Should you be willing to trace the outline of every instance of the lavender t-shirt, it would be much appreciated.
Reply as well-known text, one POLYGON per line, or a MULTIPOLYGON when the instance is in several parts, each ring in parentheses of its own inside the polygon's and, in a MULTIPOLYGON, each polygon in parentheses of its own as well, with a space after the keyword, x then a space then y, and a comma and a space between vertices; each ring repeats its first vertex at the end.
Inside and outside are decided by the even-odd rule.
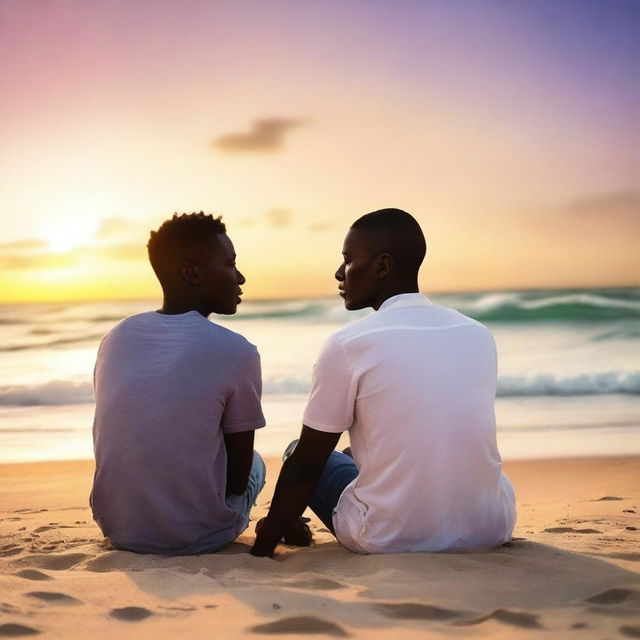
POLYGON ((151 553, 196 553, 214 550, 234 539, 239 533, 240 515, 225 504, 227 460, 223 434, 253 430, 265 425, 260 403, 261 389, 260 359, 256 347, 238 334, 211 322, 195 311, 174 315, 166 315, 153 311, 127 317, 105 336, 99 348, 94 377, 96 407, 93 431, 96 468, 91 500, 94 518, 107 538, 118 548, 151 553))

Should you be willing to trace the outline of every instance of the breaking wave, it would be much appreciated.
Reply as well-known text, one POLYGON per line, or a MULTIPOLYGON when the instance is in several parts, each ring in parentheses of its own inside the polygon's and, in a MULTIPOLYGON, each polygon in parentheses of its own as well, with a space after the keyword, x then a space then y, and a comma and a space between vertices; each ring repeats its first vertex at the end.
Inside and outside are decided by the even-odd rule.
MULTIPOLYGON (((640 395, 640 372, 618 371, 569 375, 557 375, 545 373, 522 375, 503 375, 499 377, 497 397, 571 396, 582 396, 616 394, 640 395)), ((10 386, 0 387, 0 406, 47 406, 94 403, 92 383, 63 380, 58 380, 36 385, 10 386)), ((263 393, 266 398, 277 395, 307 395, 310 389, 311 378, 310 374, 267 376, 263 384, 263 393)))

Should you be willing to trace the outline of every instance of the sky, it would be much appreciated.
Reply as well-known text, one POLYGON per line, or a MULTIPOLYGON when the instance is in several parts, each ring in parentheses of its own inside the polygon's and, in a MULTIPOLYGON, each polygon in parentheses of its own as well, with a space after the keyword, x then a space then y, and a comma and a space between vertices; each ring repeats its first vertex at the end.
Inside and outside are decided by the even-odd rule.
POLYGON ((178 0, 0 0, 0 302, 141 298, 157 298, 161 292, 146 258, 147 235, 175 212, 203 211, 223 216, 248 283, 243 288, 248 299, 332 295, 344 235, 356 217, 389 206, 406 209, 421 222, 429 250, 419 281, 424 292, 639 285, 640 277, 640 3, 635 0, 527 0, 505 1, 391 0, 256 1, 178 0))

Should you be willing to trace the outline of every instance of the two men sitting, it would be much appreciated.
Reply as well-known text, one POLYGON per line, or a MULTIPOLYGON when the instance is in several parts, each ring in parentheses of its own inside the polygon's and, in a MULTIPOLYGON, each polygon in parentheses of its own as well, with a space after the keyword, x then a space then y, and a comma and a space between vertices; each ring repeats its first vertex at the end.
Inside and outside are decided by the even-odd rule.
MULTIPOLYGON (((403 210, 385 209, 362 216, 352 225, 344 241, 342 263, 334 275, 347 310, 373 308, 375 312, 331 334, 318 359, 299 440, 288 447, 268 515, 257 523, 252 555, 272 556, 279 542, 308 545, 312 536, 300 516, 309 506, 345 548, 360 553, 435 551, 492 546, 509 541, 515 521, 514 489, 502 471, 497 447, 494 405, 497 374, 495 342, 486 327, 456 311, 434 304, 418 290, 418 272, 427 248, 418 222, 403 210), (347 453, 334 450, 343 431, 348 431, 351 445, 347 453)), ((202 214, 175 216, 150 235, 149 258, 165 294, 162 309, 128 317, 107 334, 100 345, 95 372, 96 410, 94 428, 96 471, 91 500, 95 520, 115 547, 134 551, 171 554, 216 551, 247 528, 250 510, 265 482, 265 465, 253 448, 254 430, 265 425, 260 405, 261 382, 259 353, 244 337, 207 320, 210 313, 235 314, 245 280, 236 267, 234 249, 221 220, 202 214)))

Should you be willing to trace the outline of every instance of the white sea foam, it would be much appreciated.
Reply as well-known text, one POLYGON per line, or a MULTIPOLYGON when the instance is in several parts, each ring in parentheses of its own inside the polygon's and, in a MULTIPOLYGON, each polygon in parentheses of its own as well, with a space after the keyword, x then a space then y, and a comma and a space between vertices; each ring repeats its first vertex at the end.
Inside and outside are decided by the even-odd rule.
MULTIPOLYGON (((609 372, 562 375, 546 373, 538 373, 523 375, 501 375, 498 381, 497 397, 572 396, 582 396, 616 394, 640 395, 640 372, 622 371, 609 371, 609 372)), ((87 381, 56 380, 44 384, 0 387, 0 406, 49 406, 94 403, 93 385, 87 381)), ((306 395, 310 390, 312 376, 309 374, 277 375, 266 376, 263 383, 263 396, 294 395, 306 395)))
POLYGON ((640 372, 624 371, 609 371, 607 372, 578 374, 570 375, 557 375, 546 373, 538 373, 523 375, 504 375, 499 377, 497 395, 501 397, 526 396, 561 396, 623 394, 640 394, 640 372))
POLYGON ((94 403, 94 397, 92 383, 64 380, 55 380, 42 384, 0 387, 0 406, 49 406, 94 403))

